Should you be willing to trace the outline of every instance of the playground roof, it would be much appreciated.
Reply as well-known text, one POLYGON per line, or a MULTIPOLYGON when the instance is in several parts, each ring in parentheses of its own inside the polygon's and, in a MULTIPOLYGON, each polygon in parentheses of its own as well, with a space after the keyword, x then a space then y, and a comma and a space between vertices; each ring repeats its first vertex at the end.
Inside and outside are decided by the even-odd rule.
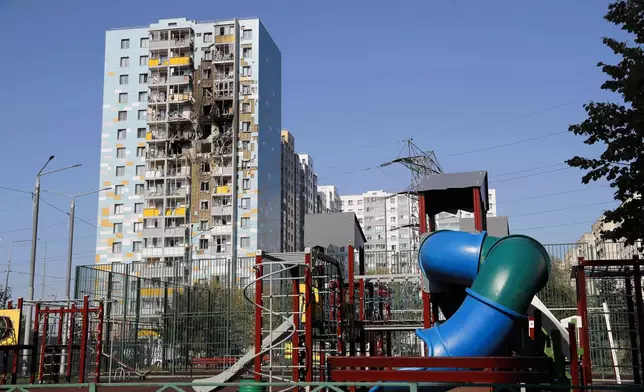
POLYGON ((442 212, 447 212, 454 213, 459 210, 472 212, 473 208, 473 202, 471 190, 475 188, 480 188, 481 201, 485 211, 487 211, 489 203, 488 198, 488 182, 487 171, 473 171, 471 172, 466 172, 435 174, 427 176, 421 180, 420 184, 416 187, 415 191, 426 195, 426 211, 430 214, 436 214, 442 212))

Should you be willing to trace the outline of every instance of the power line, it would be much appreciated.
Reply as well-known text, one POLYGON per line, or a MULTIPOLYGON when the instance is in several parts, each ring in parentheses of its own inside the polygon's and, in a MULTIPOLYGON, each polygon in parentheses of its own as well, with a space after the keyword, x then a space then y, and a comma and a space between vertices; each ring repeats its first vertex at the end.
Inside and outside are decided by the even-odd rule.
POLYGON ((496 180, 489 181, 494 184, 506 182, 515 180, 520 179, 538 176, 540 175, 552 173, 572 169, 572 167, 565 167, 563 168, 555 169, 547 171, 536 173, 521 176, 508 178, 504 179, 496 180))
MULTIPOLYGON (((30 227, 28 228, 18 229, 14 229, 10 230, 0 231, 0 234, 4 234, 8 233, 24 231, 29 231, 33 229, 30 227)), ((39 226, 41 227, 51 227, 65 225, 67 224, 67 222, 63 222, 61 223, 52 224, 44 225, 39 226)))
POLYGON ((17 192, 21 193, 32 194, 33 196, 33 192, 24 190, 17 189, 9 187, 4 186, 0 186, 0 189, 2 189, 17 192))
POLYGON ((595 222, 596 221, 583 221, 581 222, 574 222, 558 224, 549 225, 533 227, 514 229, 511 230, 512 232, 519 231, 537 230, 555 227, 560 227, 577 225, 586 224, 591 224, 595 222))
POLYGON ((353 151, 358 151, 379 147, 384 146, 401 143, 405 141, 406 140, 392 140, 392 141, 366 146, 355 148, 339 150, 336 150, 321 154, 317 154, 316 156, 318 157, 323 156, 334 155, 342 152, 353 151))
POLYGON ((497 177, 510 175, 533 171, 536 170, 550 168, 567 164, 564 162, 565 163, 560 163, 549 165, 525 169, 517 171, 498 174, 494 174, 494 177, 497 177))
POLYGON ((532 196, 506 200, 497 201, 497 204, 501 203, 502 204, 510 203, 520 201, 530 200, 559 195, 575 193, 582 192, 590 190, 595 190, 603 188, 610 188, 610 186, 602 186, 585 188, 565 191, 558 192, 547 194, 532 196))
POLYGON ((543 139, 566 133, 569 131, 560 131, 553 133, 539 136, 520 140, 508 143, 495 145, 473 150, 450 154, 437 157, 440 159, 457 156, 465 155, 500 148, 516 145, 529 142, 543 139))
POLYGON ((583 208, 587 207, 600 205, 612 203, 616 202, 616 200, 611 200, 613 201, 610 201, 581 205, 574 206, 548 210, 543 211, 539 211, 527 213, 511 215, 508 215, 508 217, 518 217, 547 213, 563 211, 574 209, 583 208))
MULTIPOLYGON (((66 277, 62 277, 47 275, 45 275, 45 278, 54 279, 64 280, 68 279, 66 277)), ((26 275, 30 275, 30 273, 26 272, 17 271, 11 270, 11 273, 15 274, 26 275)), ((37 274, 38 277, 43 277, 43 275, 41 274, 37 274)))

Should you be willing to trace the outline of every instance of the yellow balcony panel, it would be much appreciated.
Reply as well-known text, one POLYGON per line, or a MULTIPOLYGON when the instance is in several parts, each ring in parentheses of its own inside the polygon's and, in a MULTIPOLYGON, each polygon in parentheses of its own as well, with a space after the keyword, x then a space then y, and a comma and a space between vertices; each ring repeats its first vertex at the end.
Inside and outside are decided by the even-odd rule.
POLYGON ((146 140, 152 140, 152 134, 151 132, 147 132, 146 135, 146 140))
POLYGON ((160 214, 159 209, 155 208, 145 208, 144 211, 144 217, 150 217, 159 216, 160 214))
POLYGON ((174 215, 177 216, 185 216, 186 214, 186 208, 184 207, 178 207, 180 208, 176 208, 175 211, 174 215))
POLYGON ((232 43, 235 41, 235 37, 234 34, 230 34, 228 35, 220 35, 215 37, 215 42, 218 43, 232 43))
POLYGON ((101 216, 106 216, 110 215, 110 208, 102 208, 101 211, 101 216))
POLYGON ((190 57, 172 57, 174 58, 170 58, 169 61, 170 65, 189 65, 190 63, 190 57))
POLYGON ((161 288, 142 288, 140 292, 142 298, 143 297, 161 297, 163 294, 163 289, 161 288))
POLYGON ((166 208, 165 211, 165 215, 167 216, 171 216, 173 211, 171 208, 166 208))
POLYGON ((231 187, 230 185, 227 185, 223 186, 218 186, 216 189, 216 194, 226 194, 231 193, 231 187))
POLYGON ((159 59, 150 59, 149 62, 149 67, 155 67, 159 65, 159 59))

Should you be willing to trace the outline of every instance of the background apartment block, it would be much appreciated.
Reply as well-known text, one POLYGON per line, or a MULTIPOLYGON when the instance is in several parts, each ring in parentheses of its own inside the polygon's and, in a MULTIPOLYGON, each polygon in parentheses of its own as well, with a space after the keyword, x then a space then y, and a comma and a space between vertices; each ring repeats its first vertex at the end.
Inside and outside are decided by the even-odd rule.
POLYGON ((319 185, 317 188, 318 194, 320 198, 320 205, 321 212, 333 213, 342 211, 342 202, 339 193, 337 189, 334 185, 319 185))
MULTIPOLYGON (((462 225, 461 218, 474 218, 474 213, 460 210, 454 213, 443 212, 435 215, 437 230, 442 230, 446 229, 451 230, 461 230, 462 225)), ((496 204, 497 206, 496 197, 496 193, 495 189, 488 189, 488 197, 489 207, 487 213, 487 217, 496 217, 497 215, 496 204)))
MULTIPOLYGON (((114 186, 114 191, 99 199, 99 226, 96 261, 102 263, 142 260, 170 265, 188 258, 229 262, 233 256, 254 255, 255 249, 279 250, 280 239, 281 159, 279 152, 281 121, 281 53, 258 18, 195 23, 181 18, 162 20, 147 27, 113 30, 106 32, 104 94, 100 186, 114 186)), ((206 277, 190 271, 193 280, 206 277)))

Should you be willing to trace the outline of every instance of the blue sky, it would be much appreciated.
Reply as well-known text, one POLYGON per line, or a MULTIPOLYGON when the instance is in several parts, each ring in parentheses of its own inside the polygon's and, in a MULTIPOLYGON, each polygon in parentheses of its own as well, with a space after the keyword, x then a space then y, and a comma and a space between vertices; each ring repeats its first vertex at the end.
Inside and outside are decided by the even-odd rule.
MULTIPOLYGON (((246 16, 259 16, 282 51, 283 62, 283 126, 295 134, 297 151, 312 154, 322 184, 335 183, 343 195, 374 189, 401 190, 409 179, 403 169, 390 168, 347 173, 395 158, 402 147, 399 141, 412 137, 421 148, 435 150, 445 171, 489 170, 491 187, 498 189, 498 214, 510 216, 511 229, 532 228, 596 220, 612 198, 611 190, 593 183, 586 191, 524 200, 520 199, 583 188, 578 170, 555 165, 575 154, 597 155, 600 150, 583 145, 581 138, 565 134, 468 154, 464 152, 565 131, 570 124, 584 119, 583 102, 612 98, 598 89, 604 77, 595 65, 599 61, 614 61, 611 52, 600 43, 603 36, 621 36, 619 29, 603 20, 608 1, 598 0, 519 2, 509 0, 490 2, 455 0, 446 2, 412 1, 385 2, 359 1, 290 2, 274 1, 217 2, 198 0, 186 4, 174 1, 34 1, 0 0, 0 35, 5 36, 0 66, 4 86, 0 99, 3 153, 0 186, 32 190, 35 174, 50 154, 56 155, 52 168, 81 162, 84 167, 43 179, 43 188, 70 193, 98 188, 104 42, 106 28, 146 25, 168 16, 204 20, 246 16), (529 213, 589 205, 585 207, 538 214, 529 213), (511 173, 550 165, 542 170, 511 173), (544 170, 551 173, 521 178, 544 170)), ((40 238, 48 240, 46 295, 62 292, 66 249, 66 215, 41 203, 40 238)), ((0 189, 0 266, 3 281, 7 248, 10 241, 30 238, 31 204, 28 195, 0 189)), ((547 243, 574 242, 590 225, 579 224, 521 231, 547 243)), ((95 228, 77 222, 75 264, 93 264, 95 228)), ((29 253, 27 246, 15 246, 11 283, 18 295, 26 292, 29 253)), ((80 198, 77 215, 95 224, 96 197, 80 198)), ((44 199, 65 211, 69 208, 65 198, 44 194, 44 199)), ((43 245, 39 246, 39 263, 44 259, 43 245)), ((40 279, 36 279, 36 296, 40 294, 40 279)))

